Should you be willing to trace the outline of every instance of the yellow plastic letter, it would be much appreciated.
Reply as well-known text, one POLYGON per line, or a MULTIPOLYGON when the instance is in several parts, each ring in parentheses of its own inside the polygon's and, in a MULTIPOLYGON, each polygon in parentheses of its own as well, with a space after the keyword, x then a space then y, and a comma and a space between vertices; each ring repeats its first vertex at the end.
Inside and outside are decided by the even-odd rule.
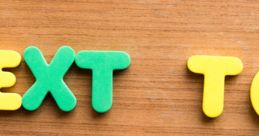
MULTIPOLYGON (((16 78, 14 74, 10 72, 5 72, 1 69, 6 68, 11 68, 16 67, 20 64, 21 60, 21 56, 18 52, 9 50, 0 50, 0 88, 6 87, 10 87, 14 85, 16 81, 16 78)), ((4 93, 0 92, 0 110, 16 110, 20 108, 21 106, 22 100, 21 102, 21 97, 19 94, 15 93, 4 93)))
POLYGON ((224 105, 224 88, 225 76, 228 75, 237 75, 242 71, 243 67, 242 61, 238 58, 234 57, 212 56, 201 55, 197 55, 189 58, 188 62, 188 66, 189 70, 195 73, 202 74, 204 75, 204 81, 203 100, 202 107, 205 115, 211 118, 214 118, 219 116, 222 114, 224 105))
POLYGON ((252 84, 250 90, 250 98, 252 105, 254 109, 258 116, 259 114, 259 72, 257 72, 252 82, 252 84))

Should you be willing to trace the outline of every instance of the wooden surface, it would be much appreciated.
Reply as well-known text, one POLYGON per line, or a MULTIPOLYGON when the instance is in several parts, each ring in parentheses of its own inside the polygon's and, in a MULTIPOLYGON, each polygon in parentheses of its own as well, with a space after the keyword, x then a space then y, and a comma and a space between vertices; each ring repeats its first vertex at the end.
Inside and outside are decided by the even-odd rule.
MULTIPOLYGON (((13 112, 0 111, 0 135, 56 135, 109 135, 199 135, 259 135, 259 118, 252 108, 249 97, 249 90, 251 82, 255 74, 259 69, 259 0, 253 0, 140 0, 88 0, 84 1, 76 0, 19 0, 0 0, 0 48, 16 50, 22 53, 29 44, 37 45, 44 53, 49 62, 60 45, 71 45, 76 51, 83 50, 121 50, 126 51, 131 55, 132 61, 131 67, 126 71, 115 72, 114 79, 114 101, 112 110, 105 114, 96 114, 91 107, 91 72, 87 70, 81 70, 74 65, 65 77, 66 82, 78 99, 78 104, 75 110, 69 113, 64 113, 59 110, 51 96, 47 97, 40 109, 34 112, 28 112, 23 109, 13 112), (226 81, 224 114, 216 119, 207 119, 201 109, 203 82, 203 77, 189 72, 186 67, 186 60, 193 54, 221 55, 236 56, 241 58, 244 64, 244 71, 238 77, 228 77, 226 81)), ((17 75, 17 84, 11 88, 5 88, 0 91, 16 92, 23 94, 33 83, 34 79, 24 61, 20 67, 11 70, 17 75)))

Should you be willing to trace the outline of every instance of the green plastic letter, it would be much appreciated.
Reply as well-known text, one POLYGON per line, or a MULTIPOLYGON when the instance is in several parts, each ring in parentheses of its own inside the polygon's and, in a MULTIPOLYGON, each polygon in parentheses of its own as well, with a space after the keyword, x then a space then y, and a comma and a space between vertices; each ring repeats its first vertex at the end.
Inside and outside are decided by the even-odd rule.
POLYGON ((76 99, 74 95, 67 86, 64 81, 63 78, 66 73, 74 61, 75 54, 72 48, 65 46, 59 49, 56 54, 52 60, 50 64, 47 64, 41 52, 38 48, 34 47, 28 47, 24 53, 24 57, 25 61, 35 77, 36 77, 36 81, 31 87, 24 95, 22 99, 22 104, 25 109, 32 111, 38 109, 41 104, 49 91, 51 95, 52 95, 56 102, 59 108, 64 111, 70 111, 74 109, 76 105, 76 99))
POLYGON ((92 71, 93 76, 92 87, 92 106, 95 111, 101 113, 106 112, 110 110, 112 106, 112 98, 113 70, 120 70, 124 69, 128 67, 130 63, 130 59, 129 55, 125 52, 115 51, 81 51, 76 57, 75 61, 77 65, 81 68, 87 69, 91 69, 92 71))

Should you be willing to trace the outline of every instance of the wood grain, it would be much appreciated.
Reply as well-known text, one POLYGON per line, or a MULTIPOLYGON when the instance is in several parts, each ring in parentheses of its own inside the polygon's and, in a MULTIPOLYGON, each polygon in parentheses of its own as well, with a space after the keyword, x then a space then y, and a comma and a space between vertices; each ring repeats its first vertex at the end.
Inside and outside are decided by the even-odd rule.
MULTIPOLYGON (((0 0, 0 48, 16 50, 22 54, 26 47, 30 45, 37 45, 43 52, 49 62, 60 45, 69 45, 77 51, 82 50, 121 50, 126 51, 131 55, 132 63, 128 70, 115 72, 114 81, 114 101, 112 110, 105 114, 96 114, 91 107, 91 72, 87 70, 81 70, 74 65, 67 74, 65 80, 78 99, 78 104, 75 110, 69 113, 64 113, 59 110, 51 96, 47 97, 40 109, 34 112, 28 112, 23 109, 13 112, 0 111, 0 135, 50 135, 66 135, 70 136, 87 135, 179 135, 228 135, 259 135, 259 117, 255 113, 251 105, 249 97, 249 90, 251 82, 255 74, 259 69, 259 0, 253 0, 127 0, 15 0, 0 0), (226 81, 224 114, 216 119, 207 119, 201 109, 203 81, 203 76, 193 74, 186 69, 186 61, 190 56, 196 54, 236 56, 242 59, 244 66, 244 71, 238 77, 228 77, 226 81)), ((10 70, 17 75, 17 84, 11 88, 5 88, 0 91, 24 93, 35 81, 24 61, 20 67, 10 70)))

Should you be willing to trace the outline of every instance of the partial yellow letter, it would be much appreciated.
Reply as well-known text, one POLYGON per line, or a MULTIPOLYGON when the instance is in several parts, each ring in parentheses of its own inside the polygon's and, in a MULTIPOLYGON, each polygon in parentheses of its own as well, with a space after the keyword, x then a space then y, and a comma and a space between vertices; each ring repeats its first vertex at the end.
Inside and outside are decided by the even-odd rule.
MULTIPOLYGON (((0 88, 6 87, 10 87, 14 85, 16 81, 16 78, 14 74, 10 72, 5 72, 1 69, 6 68, 11 68, 16 67, 20 64, 21 60, 21 56, 18 52, 9 50, 0 50, 0 88)), ((21 97, 19 94, 15 93, 4 93, 0 92, 0 110, 16 110, 20 108, 21 106, 22 100, 21 102, 21 97)))
POLYGON ((252 105, 254 109, 258 116, 259 114, 259 72, 257 72, 252 82, 251 88, 250 91, 250 98, 252 105))
POLYGON ((189 70, 195 73, 202 74, 204 75, 204 83, 203 98, 203 102, 202 106, 204 114, 208 116, 209 117, 213 118, 217 117, 222 114, 224 105, 224 88, 225 76, 228 75, 237 75, 242 71, 243 67, 242 61, 238 58, 234 57, 212 56, 201 55, 197 55, 189 58, 188 62, 188 66, 189 70))

